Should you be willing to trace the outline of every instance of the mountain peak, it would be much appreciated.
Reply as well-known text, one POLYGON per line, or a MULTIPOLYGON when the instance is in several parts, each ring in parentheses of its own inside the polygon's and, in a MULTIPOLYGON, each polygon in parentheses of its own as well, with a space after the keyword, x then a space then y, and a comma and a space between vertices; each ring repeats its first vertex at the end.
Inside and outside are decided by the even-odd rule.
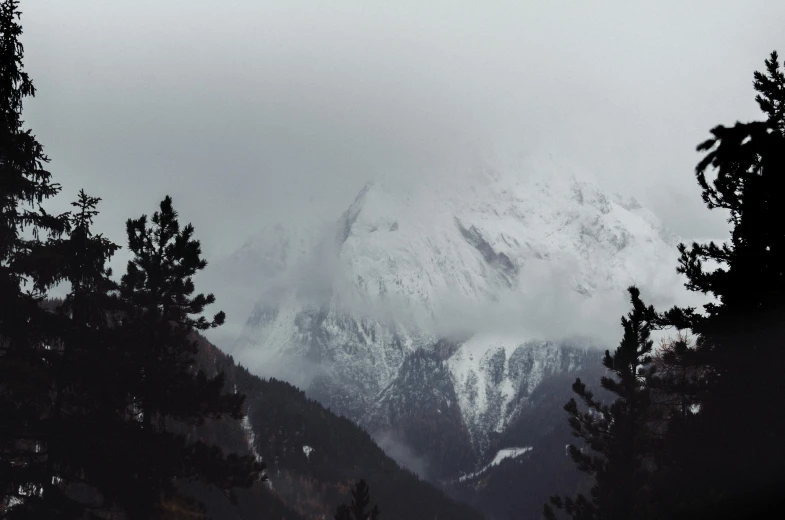
POLYGON ((329 230, 318 239, 278 300, 262 299, 248 321, 234 354, 245 365, 259 373, 284 377, 281 370, 299 367, 292 377, 316 398, 355 420, 366 415, 384 389, 399 379, 406 360, 419 351, 434 352, 441 339, 460 340, 450 352, 427 366, 440 367, 441 384, 451 381, 464 423, 477 431, 472 438, 485 439, 490 431, 501 431, 517 408, 515 402, 549 371, 572 370, 571 351, 555 346, 562 338, 581 336, 615 342, 617 319, 626 306, 625 288, 636 283, 655 301, 657 294, 671 294, 681 284, 675 271, 674 238, 654 215, 634 200, 608 192, 588 172, 550 157, 526 157, 501 167, 488 167, 409 186, 395 179, 367 184, 329 230))

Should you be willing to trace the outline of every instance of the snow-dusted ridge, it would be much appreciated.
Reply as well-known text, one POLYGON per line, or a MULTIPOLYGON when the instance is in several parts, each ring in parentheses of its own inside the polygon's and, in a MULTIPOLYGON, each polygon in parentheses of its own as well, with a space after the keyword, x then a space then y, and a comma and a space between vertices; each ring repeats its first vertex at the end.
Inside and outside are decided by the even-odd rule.
POLYGON ((480 453, 484 453, 488 445, 488 433, 501 433, 510 421, 528 402, 528 398, 539 384, 547 377, 584 368, 595 357, 583 349, 550 342, 536 341, 521 342, 520 338, 501 337, 479 333, 466 341, 446 362, 451 374, 464 421, 475 445, 480 453))
POLYGON ((567 348, 556 340, 580 334, 615 343, 618 316, 626 310, 625 288, 634 282, 655 299, 671 295, 681 284, 675 272, 675 238, 654 215, 635 201, 605 191, 591 176, 549 159, 529 159, 506 171, 487 169, 451 182, 412 189, 376 182, 365 187, 329 232, 314 240, 287 278, 290 284, 276 299, 260 299, 232 353, 238 361, 257 373, 290 379, 335 410, 357 420, 380 408, 379 402, 402 390, 391 387, 406 359, 418 350, 432 351, 440 338, 461 338, 454 349, 427 366, 447 369, 462 419, 480 450, 485 449, 488 432, 502 432, 526 396, 548 375, 576 369, 582 361, 581 348, 567 348))

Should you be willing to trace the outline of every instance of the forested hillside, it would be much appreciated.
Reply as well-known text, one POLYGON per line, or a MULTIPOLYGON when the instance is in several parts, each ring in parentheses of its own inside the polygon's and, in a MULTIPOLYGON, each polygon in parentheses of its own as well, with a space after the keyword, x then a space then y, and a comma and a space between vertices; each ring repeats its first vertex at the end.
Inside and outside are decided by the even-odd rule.
MULTIPOLYGON (((285 382, 273 379, 262 379, 251 374, 206 340, 201 339, 197 366, 209 372, 223 371, 226 375, 226 390, 245 393, 248 418, 253 434, 253 446, 266 464, 271 486, 259 483, 252 490, 239 492, 239 505, 236 511, 240 518, 258 518, 260 511, 268 514, 285 509, 308 519, 331 518, 339 504, 347 500, 351 486, 362 477, 369 483, 372 498, 387 520, 479 519, 483 517, 467 505, 448 498, 443 492, 404 469, 386 455, 367 433, 351 421, 337 415, 305 396, 304 392, 285 382)), ((223 421, 206 424, 196 431, 197 435, 232 451, 248 453, 250 436, 236 423, 223 421)), ((211 511, 232 510, 226 502, 199 491, 199 499, 212 499, 211 511)), ((288 520, 299 516, 284 516, 288 520)))

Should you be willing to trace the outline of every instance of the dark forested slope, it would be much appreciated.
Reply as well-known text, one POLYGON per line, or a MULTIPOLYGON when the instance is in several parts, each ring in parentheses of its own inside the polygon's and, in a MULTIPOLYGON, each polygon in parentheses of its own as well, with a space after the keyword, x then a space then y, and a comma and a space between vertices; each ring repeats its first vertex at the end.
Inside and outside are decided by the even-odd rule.
POLYGON ((337 505, 347 499, 350 488, 358 478, 364 478, 370 484, 372 502, 377 503, 385 519, 394 520, 479 519, 483 516, 467 505, 451 499, 435 487, 402 468, 385 454, 367 433, 348 419, 338 416, 318 403, 306 397, 302 391, 287 383, 273 379, 267 380, 254 376, 205 340, 201 340, 197 366, 209 372, 225 371, 227 390, 245 393, 248 419, 245 425, 235 422, 211 422, 194 431, 195 435, 215 443, 227 450, 249 453, 249 441, 267 465, 270 486, 260 483, 250 490, 241 490, 238 494, 238 505, 233 507, 225 497, 195 485, 191 488, 196 496, 208 503, 208 513, 215 518, 260 518, 309 519, 332 518, 337 505))

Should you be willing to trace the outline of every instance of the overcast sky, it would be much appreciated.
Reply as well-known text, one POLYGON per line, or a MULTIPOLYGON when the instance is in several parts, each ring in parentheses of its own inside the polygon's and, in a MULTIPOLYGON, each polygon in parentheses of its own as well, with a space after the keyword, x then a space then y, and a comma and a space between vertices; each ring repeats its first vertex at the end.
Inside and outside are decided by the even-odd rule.
POLYGON ((38 97, 27 103, 25 117, 52 158, 51 169, 64 188, 61 207, 82 187, 104 199, 100 229, 124 245, 123 220, 153 210, 164 194, 172 194, 184 220, 193 221, 209 258, 228 253, 269 219, 337 217, 368 178, 390 176, 418 177, 483 158, 489 150, 563 154, 623 192, 636 195, 681 236, 718 236, 725 226, 704 210, 691 172, 699 158, 694 149, 713 125, 758 117, 751 85, 752 75, 773 48, 785 52, 785 1, 766 1, 472 1, 356 1, 304 2, 292 0, 24 0, 22 4, 26 66, 38 89, 38 97))

